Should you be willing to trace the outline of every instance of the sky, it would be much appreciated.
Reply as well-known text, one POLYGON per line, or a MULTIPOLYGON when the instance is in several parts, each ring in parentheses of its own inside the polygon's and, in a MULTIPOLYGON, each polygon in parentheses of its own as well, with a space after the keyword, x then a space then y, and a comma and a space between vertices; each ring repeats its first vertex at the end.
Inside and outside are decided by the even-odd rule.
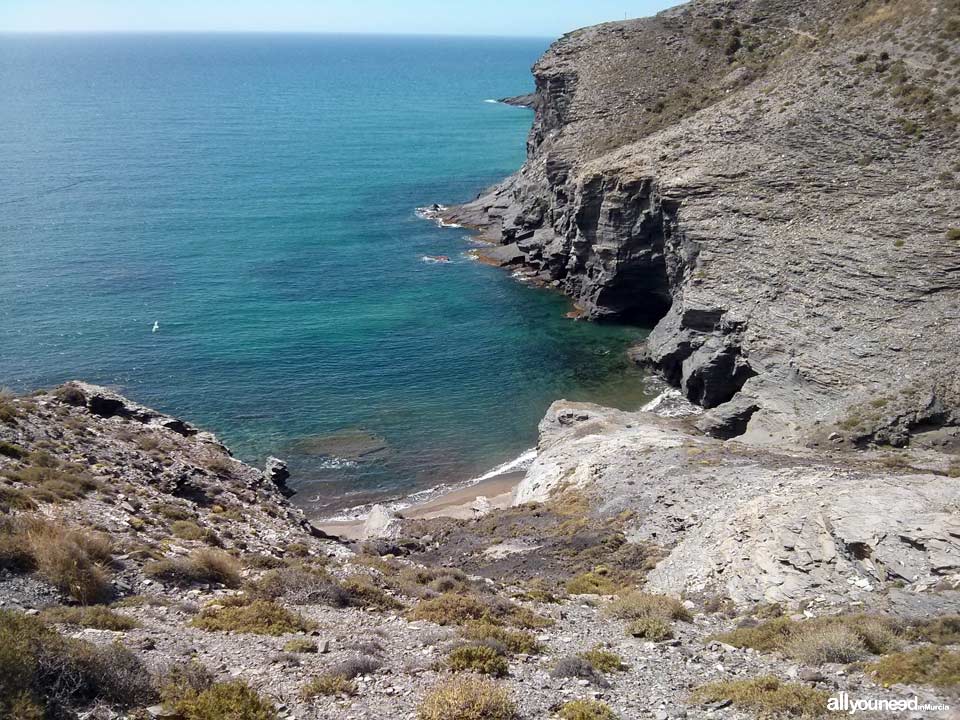
POLYGON ((185 31, 198 32, 221 31, 375 33, 524 36, 535 37, 554 37, 576 28, 611 20, 650 15, 670 6, 679 4, 679 0, 482 0, 470 2, 451 0, 221 0, 0 0, 0 32, 162 32, 185 31))

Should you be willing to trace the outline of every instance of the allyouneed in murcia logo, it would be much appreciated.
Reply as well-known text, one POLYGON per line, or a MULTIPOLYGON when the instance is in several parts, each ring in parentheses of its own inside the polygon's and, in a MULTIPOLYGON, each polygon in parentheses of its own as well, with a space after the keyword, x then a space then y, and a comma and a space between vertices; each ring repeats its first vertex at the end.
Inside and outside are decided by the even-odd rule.
POLYGON ((889 712, 944 711, 949 710, 951 706, 927 703, 921 703, 918 697, 894 699, 886 698, 861 698, 857 699, 851 698, 847 692, 841 692, 837 695, 828 698, 827 709, 832 712, 845 712, 852 715, 858 712, 889 712))

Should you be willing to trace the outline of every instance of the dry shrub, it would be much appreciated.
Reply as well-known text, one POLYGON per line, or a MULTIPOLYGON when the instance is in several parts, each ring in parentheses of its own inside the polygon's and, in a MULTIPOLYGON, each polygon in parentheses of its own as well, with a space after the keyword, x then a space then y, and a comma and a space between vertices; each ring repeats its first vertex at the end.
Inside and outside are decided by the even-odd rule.
POLYGON ((193 626, 204 630, 267 635, 276 636, 309 630, 312 626, 300 616, 271 601, 257 600, 247 605, 239 606, 214 606, 205 609, 189 623, 193 626))
POLYGON ((598 645, 590 650, 579 654, 579 656, 587 661, 597 669, 602 672, 621 672, 627 669, 620 655, 604 648, 603 646, 598 645))
POLYGON ((888 685, 897 683, 930 685, 942 688, 954 688, 960 685, 960 653, 951 651, 943 647, 930 645, 921 647, 905 652, 886 655, 867 668, 880 682, 888 685))
POLYGON ((542 650, 542 646, 531 633, 521 630, 512 630, 488 621, 468 622, 464 627, 463 632, 464 637, 478 643, 501 645, 509 653, 537 654, 542 650))
POLYGON ((463 675, 442 683, 429 692, 418 709, 418 720, 514 720, 517 716, 516 706, 508 690, 493 681, 470 675, 463 675))
POLYGON ((805 633, 799 633, 784 646, 784 653, 791 657, 811 665, 818 665, 826 663, 849 663, 861 660, 869 655, 862 639, 856 632, 842 625, 826 625, 805 633))
POLYGON ((666 620, 679 620, 687 622, 692 620, 691 614, 678 599, 672 597, 638 592, 631 592, 614 599, 607 607, 607 613, 613 617, 626 620, 635 620, 643 618, 660 618, 666 620))
POLYGON ((197 695, 210 688, 213 683, 213 675, 208 669, 195 659, 185 663, 171 661, 156 674, 155 683, 159 688, 161 700, 168 706, 173 706, 188 697, 197 695))
POLYGON ((404 604, 389 595, 382 589, 376 586, 372 579, 364 575, 352 575, 342 580, 340 586, 347 594, 349 598, 349 604, 354 606, 384 611, 404 609, 404 604))
POLYGON ((143 571, 147 576, 168 584, 180 587, 189 587, 196 584, 218 583, 231 588, 239 587, 241 583, 239 562, 225 551, 203 548, 192 552, 186 558, 166 559, 153 562, 144 566, 143 571))
POLYGON ((907 631, 910 638, 942 645, 960 643, 960 615, 949 615, 938 618, 920 621, 912 624, 907 631))
POLYGON ((351 595, 323 570, 308 569, 303 567, 292 567, 269 571, 256 581, 247 584, 246 590, 251 596, 266 599, 283 599, 295 605, 324 604, 337 608, 347 607, 351 605, 351 595))
POLYGON ((703 703, 730 702, 739 709, 749 711, 762 718, 780 717, 784 716, 805 718, 824 716, 827 712, 828 693, 797 683, 786 683, 773 676, 763 676, 748 680, 716 682, 696 689, 693 694, 694 699, 703 703))
POLYGON ((29 566, 33 567, 50 583, 83 604, 106 602, 112 593, 107 566, 112 557, 112 547, 108 537, 100 533, 75 530, 38 518, 20 518, 7 525, 4 532, 7 536, 0 545, 10 548, 19 544, 21 551, 21 564, 24 557, 30 557, 29 566))
POLYGON ((369 675, 375 672, 382 666, 382 662, 375 658, 364 655, 356 655, 336 663, 330 670, 331 674, 340 675, 350 680, 363 675, 369 675))
POLYGON ((454 672, 468 671, 498 677, 507 676, 509 668, 506 659, 492 647, 485 645, 465 645, 454 648, 448 655, 446 661, 447 668, 454 672))
POLYGON ((313 654, 318 653, 319 648, 315 641, 305 638, 295 638, 286 642, 283 647, 283 651, 287 653, 302 654, 313 654))

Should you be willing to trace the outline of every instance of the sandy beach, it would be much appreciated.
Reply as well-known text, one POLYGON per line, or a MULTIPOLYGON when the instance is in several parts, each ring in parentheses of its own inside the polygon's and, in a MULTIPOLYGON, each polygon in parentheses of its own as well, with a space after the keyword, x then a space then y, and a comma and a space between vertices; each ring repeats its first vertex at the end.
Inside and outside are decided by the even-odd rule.
MULTIPOLYGON (((440 517, 463 519, 469 519, 477 514, 473 507, 481 497, 486 498, 492 508, 502 509, 510 506, 516 488, 525 475, 524 471, 515 471, 496 476, 465 487, 456 488, 435 497, 423 503, 414 505, 399 512, 398 516, 409 519, 430 519, 440 517)), ((361 539, 365 520, 354 520, 321 522, 313 523, 323 532, 351 540, 361 539)))

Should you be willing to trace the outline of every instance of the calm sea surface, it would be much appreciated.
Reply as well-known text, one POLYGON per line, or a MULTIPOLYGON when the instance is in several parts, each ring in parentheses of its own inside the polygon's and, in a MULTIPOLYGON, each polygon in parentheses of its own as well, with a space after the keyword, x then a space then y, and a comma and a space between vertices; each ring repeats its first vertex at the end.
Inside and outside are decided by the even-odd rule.
POLYGON ((563 397, 634 407, 643 401, 641 375, 627 364, 623 351, 643 330, 566 321, 563 297, 516 283, 508 274, 467 259, 468 233, 441 229, 415 215, 418 205, 466 200, 521 165, 531 112, 484 101, 525 92, 532 86, 528 68, 547 45, 546 40, 324 36, 0 36, 0 384, 22 391, 76 377, 115 387, 141 401, 214 430, 243 459, 258 463, 271 453, 289 460, 302 501, 320 512, 475 476, 536 444, 536 424, 551 400, 563 397), (450 264, 424 263, 425 255, 449 255, 450 264))

